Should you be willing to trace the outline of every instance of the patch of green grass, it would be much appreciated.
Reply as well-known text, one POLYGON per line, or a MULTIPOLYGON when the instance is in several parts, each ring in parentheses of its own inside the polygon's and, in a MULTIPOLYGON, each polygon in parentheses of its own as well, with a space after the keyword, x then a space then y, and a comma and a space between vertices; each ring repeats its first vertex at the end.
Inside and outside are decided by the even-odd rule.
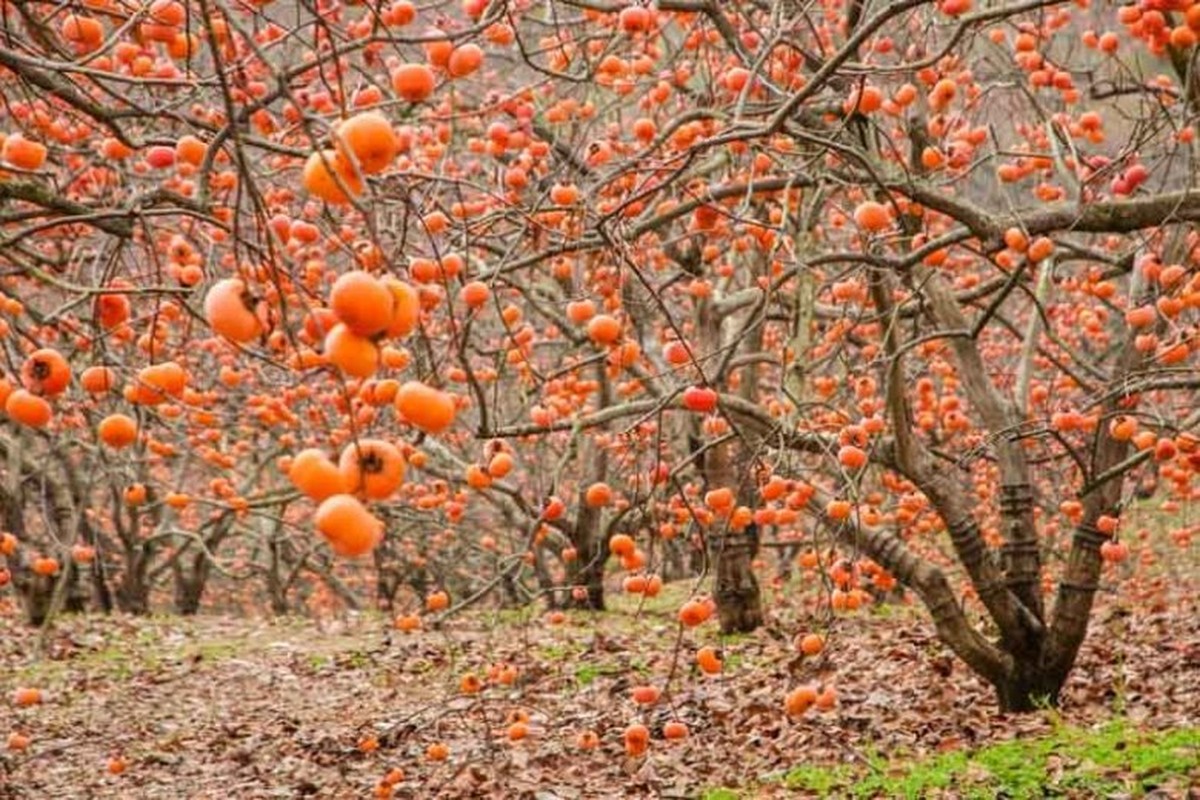
POLYGON ((557 643, 542 646, 539 650, 541 657, 546 660, 553 661, 561 661, 584 652, 584 647, 576 643, 557 643))
POLYGON ((341 667, 358 670, 362 670, 368 668, 372 663, 372 659, 370 654, 361 650, 349 650, 338 654, 338 663, 341 667))
POLYGON ((701 796, 701 800, 741 800, 742 795, 734 790, 726 788, 709 789, 701 796))
MULTIPOLYGON (((114 679, 123 680, 130 678, 134 672, 134 654, 127 649, 115 646, 109 646, 88 655, 80 660, 80 666, 85 669, 94 668, 114 679)), ((140 654, 145 660, 154 660, 147 654, 140 654)))
POLYGON ((835 789, 846 784, 850 781, 851 775, 849 768, 838 766, 827 767, 813 766, 799 766, 788 772, 783 780, 787 787, 793 789, 801 789, 823 796, 827 796, 835 789))
POLYGON ((997 743, 973 752, 951 752, 916 761, 888 764, 884 759, 868 756, 865 769, 840 765, 828 767, 800 765, 783 776, 786 787, 823 797, 831 796, 864 798, 885 797, 921 798, 951 787, 964 798, 991 798, 1001 794, 1014 800, 1064 793, 1082 793, 1088 796, 1121 794, 1139 797, 1168 782, 1182 789, 1200 777, 1200 727, 1142 734, 1122 720, 1093 731, 1063 726, 1047 737, 997 743))
POLYGON ((736 633, 723 633, 719 635, 719 640, 722 646, 729 647, 745 642, 753 638, 751 634, 745 633, 736 633))
POLYGON ((520 626, 529 623, 539 612, 538 607, 532 604, 513 608, 503 608, 497 609, 493 612, 496 625, 511 625, 520 626))
POLYGON ((239 653, 241 649, 235 642, 215 640, 199 642, 195 647, 187 651, 186 655, 200 658, 203 662, 217 661, 233 657, 239 653))
POLYGON ((606 673, 604 669, 598 665, 592 664, 585 664, 578 667, 575 671, 574 675, 577 682, 581 687, 586 687, 592 684, 597 678, 606 673))

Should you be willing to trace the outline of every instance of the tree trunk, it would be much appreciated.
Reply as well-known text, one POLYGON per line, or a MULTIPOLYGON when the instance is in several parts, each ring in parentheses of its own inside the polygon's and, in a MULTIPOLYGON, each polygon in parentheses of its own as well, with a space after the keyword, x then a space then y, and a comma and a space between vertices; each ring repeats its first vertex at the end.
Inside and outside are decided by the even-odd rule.
POLYGON ((177 613, 186 616, 196 615, 199 610, 203 593, 203 582, 195 578, 189 578, 181 575, 175 582, 175 592, 174 603, 177 613))
MULTIPOLYGON (((714 594, 722 633, 741 633, 753 631, 763 623, 760 585, 753 571, 753 562, 758 550, 758 533, 756 525, 752 523, 740 533, 727 527, 719 534, 710 532, 709 545, 716 576, 714 594)), ((703 471, 706 489, 725 487, 734 489, 740 500, 740 492, 736 492, 737 480, 733 468, 731 443, 725 443, 710 449, 704 456, 703 471)))
POLYGON ((1063 680, 1040 668, 1028 669, 1017 668, 1008 679, 994 684, 997 694, 1000 710, 1005 713, 1025 713, 1058 705, 1063 680))
POLYGON ((46 621, 52 601, 56 577, 37 575, 25 567, 19 565, 14 572, 13 582, 23 606, 27 623, 31 626, 40 626, 46 621))
POLYGON ((150 609, 149 595, 150 589, 146 574, 149 558, 143 547, 139 546, 135 550, 126 552, 125 568, 121 575, 116 591, 116 599, 118 607, 122 612, 138 615, 148 614, 150 609))
POLYGON ((601 514, 599 509, 588 506, 585 502, 581 502, 579 514, 571 538, 578 557, 569 565, 569 581, 572 587, 582 586, 586 591, 585 597, 581 598, 572 597, 571 603, 573 607, 604 611, 605 605, 603 579, 605 563, 608 555, 606 542, 602 541, 599 532, 601 514))
POLYGON ((713 558, 716 574, 714 597, 722 633, 743 633, 753 631, 763 623, 760 588, 752 567, 756 549, 756 540, 749 527, 745 533, 728 532, 723 536, 713 538, 713 558))
POLYGON ((395 598, 402 583, 402 575, 389 538, 385 537, 384 541, 375 549, 373 556, 376 572, 376 605, 378 609, 386 613, 394 613, 395 598))
POLYGON ((191 570, 184 569, 182 557, 175 563, 174 574, 174 603, 177 613, 184 615, 193 615, 198 614, 206 587, 211 567, 207 554, 200 552, 193 557, 191 570))
POLYGON ((268 558, 269 563, 266 573, 266 587, 272 612, 279 617, 290 613, 290 608, 287 598, 288 584, 282 578, 281 574, 287 567, 281 551, 282 546, 279 540, 274 537, 270 537, 267 542, 268 558))

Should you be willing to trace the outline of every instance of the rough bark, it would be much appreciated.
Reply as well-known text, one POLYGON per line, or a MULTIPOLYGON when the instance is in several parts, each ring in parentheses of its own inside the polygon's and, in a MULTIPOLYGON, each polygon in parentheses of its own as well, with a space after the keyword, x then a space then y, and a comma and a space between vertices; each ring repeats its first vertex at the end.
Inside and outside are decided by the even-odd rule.
POLYGON ((125 551, 124 567, 117 584, 115 595, 117 606, 123 612, 136 615, 147 615, 150 610, 150 584, 147 578, 148 569, 151 558, 142 545, 125 551))
MULTIPOLYGON (((753 570, 753 561, 757 553, 757 531, 751 526, 741 532, 720 528, 709 536, 709 550, 715 574, 714 599, 716 603, 721 630, 725 633, 749 632, 763 624, 763 616, 760 587, 753 570)), ((737 490, 738 482, 733 463, 733 443, 729 442, 709 449, 704 453, 702 470, 706 490, 725 487, 737 490)))
MULTIPOLYGON (((763 624, 763 616, 760 586, 753 570, 753 561, 757 553, 757 531, 733 531, 722 524, 711 528, 708 537, 708 549, 715 576, 713 597, 716 603, 721 630, 726 633, 749 632, 763 624)), ((705 491, 721 488, 731 488, 739 504, 745 500, 734 460, 738 442, 728 441, 708 447, 698 461, 705 491)), ((697 326, 701 350, 705 352, 725 352, 727 364, 740 343, 733 343, 726 352, 723 332, 724 324, 729 318, 719 313, 711 302, 705 301, 698 306, 697 326)), ((724 376, 717 374, 714 378, 719 382, 724 382, 724 376)), ((754 369, 752 365, 746 368, 751 374, 754 369)), ((745 380, 755 380, 752 374, 745 380)))
POLYGON ((577 607, 601 610, 605 609, 603 577, 605 564, 608 556, 607 544, 601 536, 601 510, 587 505, 583 498, 585 489, 581 489, 578 506, 579 510, 570 538, 578 557, 569 565, 569 579, 572 586, 583 586, 586 591, 585 599, 573 598, 572 603, 577 607))

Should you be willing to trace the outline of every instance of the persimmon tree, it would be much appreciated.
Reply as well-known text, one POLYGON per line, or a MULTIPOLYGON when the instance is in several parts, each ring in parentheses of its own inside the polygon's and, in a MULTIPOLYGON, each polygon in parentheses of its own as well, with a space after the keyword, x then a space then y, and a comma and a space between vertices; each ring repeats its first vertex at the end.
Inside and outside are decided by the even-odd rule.
MULTIPOLYGON (((619 559, 625 591, 655 595, 665 579, 692 578, 711 595, 723 631, 752 631, 768 612, 759 584, 768 554, 804 567, 826 613, 843 614, 902 584, 921 598, 943 642, 995 688, 1008 711, 1055 701, 1083 640, 1105 563, 1123 560, 1138 495, 1162 494, 1167 510, 1190 501, 1196 464, 1196 232, 1194 58, 1200 7, 1186 0, 1146 0, 1117 7, 1085 0, 714 3, 709 0, 378 3, 83 0, 2 4, 0 219, 4 559, 33 621, 88 603, 143 612, 169 577, 178 610, 195 612, 214 572, 282 612, 303 584, 355 604, 366 580, 409 629, 415 597, 450 612, 490 597, 602 609, 609 556, 619 559)), ((681 625, 702 624, 711 610, 701 597, 681 609, 681 625)), ((789 711, 827 701, 805 689, 788 697, 789 711)))

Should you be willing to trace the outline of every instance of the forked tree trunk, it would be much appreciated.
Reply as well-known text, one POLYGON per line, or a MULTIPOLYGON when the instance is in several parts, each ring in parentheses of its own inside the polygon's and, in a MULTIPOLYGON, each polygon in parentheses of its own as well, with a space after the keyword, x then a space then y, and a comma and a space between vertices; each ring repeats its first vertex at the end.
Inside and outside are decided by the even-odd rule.
POLYGON ((1001 711, 1007 713, 1026 713, 1049 707, 1057 707, 1061 691, 1064 681, 1043 668, 1023 668, 1017 667, 1008 679, 994 685, 999 705, 1001 711))

